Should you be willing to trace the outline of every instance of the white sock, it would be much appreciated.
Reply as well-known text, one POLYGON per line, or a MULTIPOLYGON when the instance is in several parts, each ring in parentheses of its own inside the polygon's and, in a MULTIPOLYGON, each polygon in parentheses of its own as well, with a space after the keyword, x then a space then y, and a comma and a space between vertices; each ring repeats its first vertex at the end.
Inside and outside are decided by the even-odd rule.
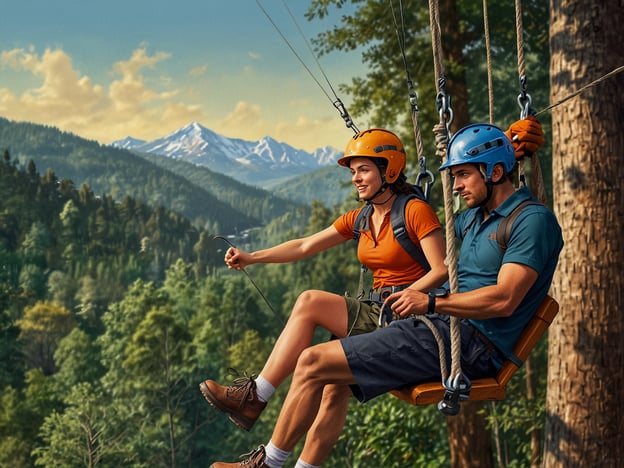
POLYGON ((267 402, 274 392, 276 388, 272 384, 261 375, 259 375, 255 380, 256 386, 256 390, 258 399, 263 402, 267 402))
POLYGON ((295 466, 293 467, 296 468, 320 468, 320 465, 314 465, 304 462, 300 457, 297 461, 295 466))
POLYGON ((270 468, 281 468, 286 461, 289 456, 291 452, 289 451, 285 451, 277 447, 270 441, 265 447, 266 458, 265 459, 265 464, 270 468))

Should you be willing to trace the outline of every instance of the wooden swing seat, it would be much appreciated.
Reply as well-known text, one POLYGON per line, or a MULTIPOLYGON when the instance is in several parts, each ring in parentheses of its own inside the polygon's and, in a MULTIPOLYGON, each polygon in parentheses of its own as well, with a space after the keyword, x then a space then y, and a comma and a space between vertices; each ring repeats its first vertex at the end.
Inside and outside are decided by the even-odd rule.
MULTIPOLYGON (((533 317, 528 323, 518 339, 513 351, 521 363, 525 362, 534 347, 553 321, 559 310, 559 304, 547 294, 533 317)), ((495 377, 472 380, 469 400, 504 400, 506 393, 506 386, 520 366, 514 361, 507 359, 495 377)), ((443 399, 446 390, 440 382, 427 382, 407 388, 390 392, 395 396, 414 405, 423 405, 436 404, 443 399)))

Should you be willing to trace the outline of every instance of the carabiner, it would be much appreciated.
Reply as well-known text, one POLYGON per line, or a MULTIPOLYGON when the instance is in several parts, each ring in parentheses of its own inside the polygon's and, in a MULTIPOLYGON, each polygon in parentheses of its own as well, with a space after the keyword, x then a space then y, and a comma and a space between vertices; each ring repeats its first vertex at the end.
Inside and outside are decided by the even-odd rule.
POLYGON ((460 372, 453 380, 449 377, 443 384, 446 390, 443 398, 437 405, 439 411, 448 416, 453 416, 458 414, 460 410, 460 401, 464 401, 469 399, 471 384, 470 380, 460 372))

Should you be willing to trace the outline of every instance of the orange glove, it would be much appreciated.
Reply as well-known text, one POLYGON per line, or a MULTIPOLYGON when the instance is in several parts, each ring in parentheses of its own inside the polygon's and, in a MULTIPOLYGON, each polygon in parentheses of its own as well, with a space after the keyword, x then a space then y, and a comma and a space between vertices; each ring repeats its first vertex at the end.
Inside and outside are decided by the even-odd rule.
POLYGON ((515 151, 515 155, 516 159, 521 159, 526 156, 530 156, 536 152, 539 148, 545 144, 544 133, 541 125, 534 116, 530 116, 512 123, 505 133, 511 141, 515 151))

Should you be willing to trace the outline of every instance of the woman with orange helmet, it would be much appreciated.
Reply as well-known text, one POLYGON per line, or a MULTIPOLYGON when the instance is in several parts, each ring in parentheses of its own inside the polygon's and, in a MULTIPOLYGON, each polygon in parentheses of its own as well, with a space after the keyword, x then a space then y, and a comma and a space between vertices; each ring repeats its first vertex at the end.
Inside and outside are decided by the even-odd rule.
MULTIPOLYGON (((373 284, 367 301, 318 290, 305 291, 298 297, 288 321, 257 379, 248 378, 242 383, 224 387, 210 379, 199 384, 201 391, 209 404, 218 410, 228 414, 230 419, 241 428, 249 431, 265 407, 274 390, 292 373, 302 351, 311 345, 314 332, 317 327, 325 328, 338 338, 370 332, 378 328, 383 301, 388 294, 408 288, 426 292, 443 284, 449 276, 444 262, 445 247, 440 223, 433 209, 422 199, 410 199, 405 206, 405 225, 412 242, 420 246, 429 265, 429 270, 413 260, 395 239, 390 220, 391 209, 399 194, 413 191, 404 174, 406 163, 405 150, 399 138, 392 132, 378 128, 372 128, 356 134, 348 143, 343 157, 337 163, 348 168, 359 199, 372 206, 360 232, 358 243, 358 260, 373 272, 373 284)), ((296 261, 353 239, 356 219, 363 206, 343 214, 330 226, 310 236, 288 241, 270 248, 250 253, 231 247, 225 254, 225 261, 229 268, 242 269, 254 263, 282 263, 296 261)), ((320 465, 340 435, 346 416, 350 392, 328 386, 323 395, 323 402, 300 458, 314 465, 320 465)), ((265 448, 274 458, 288 456, 270 443, 265 448)))

